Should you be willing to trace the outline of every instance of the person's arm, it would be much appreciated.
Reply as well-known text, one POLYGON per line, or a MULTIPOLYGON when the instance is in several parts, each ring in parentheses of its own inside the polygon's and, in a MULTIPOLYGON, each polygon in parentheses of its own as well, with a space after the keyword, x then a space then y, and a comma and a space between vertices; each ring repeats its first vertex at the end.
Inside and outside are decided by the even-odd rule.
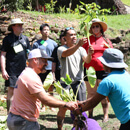
POLYGON ((105 98, 106 97, 98 93, 96 93, 95 96, 92 97, 92 98, 85 101, 80 102, 82 103, 79 102, 79 104, 81 107, 77 109, 74 113, 77 115, 78 115, 85 111, 89 110, 93 108, 97 105, 98 105, 99 102, 105 98))
POLYGON ((55 75, 56 67, 56 63, 54 62, 52 62, 52 72, 54 80, 56 80, 55 75))
POLYGON ((43 104, 51 107, 65 107, 70 110, 74 110, 74 109, 78 108, 78 106, 76 102, 65 102, 57 99, 52 96, 48 95, 45 91, 44 91, 34 94, 43 104))
POLYGON ((1 50, 1 55, 0 59, 1 61, 1 65, 2 77, 6 80, 8 80, 9 76, 6 70, 6 62, 5 64, 6 60, 6 52, 2 51, 1 50))
POLYGON ((63 51, 62 56, 63 57, 67 57, 73 54, 78 48, 84 44, 84 40, 87 40, 85 38, 81 38, 78 43, 67 49, 68 50, 63 51))
POLYGON ((88 53, 88 55, 83 57, 84 62, 89 63, 90 63, 91 59, 92 59, 92 55, 94 52, 94 50, 92 46, 89 46, 88 53))

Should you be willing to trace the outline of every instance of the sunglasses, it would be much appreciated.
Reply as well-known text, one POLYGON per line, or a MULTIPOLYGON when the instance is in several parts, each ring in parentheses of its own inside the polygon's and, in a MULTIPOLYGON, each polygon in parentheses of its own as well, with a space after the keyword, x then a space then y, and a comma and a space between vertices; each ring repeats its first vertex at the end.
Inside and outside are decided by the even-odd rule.
POLYGON ((72 27, 68 27, 64 29, 67 31, 71 29, 74 30, 74 28, 72 27))
POLYGON ((95 28, 99 28, 99 25, 95 25, 97 26, 92 26, 93 30, 95 28))

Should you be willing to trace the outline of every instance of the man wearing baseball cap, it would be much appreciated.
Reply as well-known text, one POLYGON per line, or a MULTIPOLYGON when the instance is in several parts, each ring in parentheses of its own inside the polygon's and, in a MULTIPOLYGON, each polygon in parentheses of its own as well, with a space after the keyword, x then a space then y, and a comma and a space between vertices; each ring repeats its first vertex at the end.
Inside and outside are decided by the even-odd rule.
POLYGON ((17 81, 16 85, 14 89, 14 96, 11 108, 7 120, 7 125, 10 130, 17 130, 21 129, 32 130, 40 130, 40 127, 37 121, 39 114, 41 103, 42 101, 42 103, 51 107, 65 107, 70 110, 73 110, 77 108, 78 107, 77 103, 73 102, 66 102, 59 100, 48 94, 44 90, 42 82, 38 74, 44 71, 45 71, 45 67, 47 66, 47 60, 52 60, 52 58, 47 55, 43 50, 37 49, 31 50, 28 56, 28 60, 29 62, 28 67, 25 68, 19 77, 17 81))
POLYGON ((95 96, 89 100, 87 100, 81 103, 81 102, 78 104, 82 106, 74 112, 76 113, 74 114, 79 114, 84 111, 86 111, 93 108, 103 99, 104 99, 107 95, 109 99, 116 116, 121 123, 120 129, 118 130, 129 130, 130 128, 130 74, 124 69, 127 67, 129 67, 124 63, 123 59, 124 55, 123 54, 120 50, 116 49, 109 48, 104 51, 103 56, 102 56, 98 58, 101 62, 103 65, 105 71, 109 73, 109 75, 101 81, 97 90, 97 92, 95 96))
POLYGON ((14 19, 12 19, 10 25, 8 27, 8 31, 11 31, 11 33, 10 33, 3 39, 3 43, 1 49, 1 64, 2 76, 5 80, 5 87, 8 87, 7 92, 7 114, 10 108, 11 100, 12 100, 13 92, 17 79, 20 74, 26 66, 27 53, 27 50, 31 50, 31 47, 28 38, 26 36, 22 35, 23 27, 24 22, 23 22, 18 18, 14 19))

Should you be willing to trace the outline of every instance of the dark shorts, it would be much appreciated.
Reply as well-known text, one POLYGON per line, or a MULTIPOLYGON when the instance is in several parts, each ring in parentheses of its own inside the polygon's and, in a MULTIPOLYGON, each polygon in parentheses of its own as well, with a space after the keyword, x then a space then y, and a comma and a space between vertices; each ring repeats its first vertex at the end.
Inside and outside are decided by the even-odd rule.
MULTIPOLYGON (((80 85, 80 86, 77 97, 77 100, 82 101, 86 100, 86 87, 84 82, 81 82, 81 85, 80 82, 80 81, 75 82, 77 83, 71 84, 71 86, 72 88, 75 95, 76 95, 77 90, 79 86, 79 83, 80 85)), ((70 85, 68 85, 61 83, 63 84, 61 84, 63 88, 68 89, 70 89, 70 85)))
POLYGON ((16 82, 18 78, 18 76, 9 76, 9 80, 5 80, 5 86, 8 87, 13 87, 14 88, 16 84, 16 82))
POLYGON ((45 80, 47 76, 51 71, 52 70, 48 70, 44 73, 40 73, 39 75, 42 82, 42 84, 45 80))
POLYGON ((9 113, 7 120, 7 125, 9 129, 10 130, 40 130, 40 124, 39 126, 38 122, 29 121, 22 117, 18 115, 12 114, 14 113, 9 113))
MULTIPOLYGON (((97 79, 101 80, 107 76, 108 74, 108 72, 102 71, 96 71, 96 75, 97 79)), ((84 81, 88 81, 88 77, 86 75, 86 68, 84 68, 84 77, 85 75, 84 81)))
POLYGON ((123 124, 122 123, 119 130, 130 130, 130 119, 127 123, 123 124))

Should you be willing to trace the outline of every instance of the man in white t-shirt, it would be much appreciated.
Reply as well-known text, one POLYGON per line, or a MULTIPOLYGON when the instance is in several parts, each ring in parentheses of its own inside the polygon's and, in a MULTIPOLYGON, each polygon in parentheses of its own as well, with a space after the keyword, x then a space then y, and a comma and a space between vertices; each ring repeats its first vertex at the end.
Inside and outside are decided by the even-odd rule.
MULTIPOLYGON (((59 47, 57 52, 61 67, 61 77, 62 77, 66 78, 66 74, 68 74, 70 77, 72 81, 71 86, 75 95, 78 89, 77 99, 80 101, 82 101, 86 100, 86 88, 85 84, 83 80, 84 75, 83 70, 83 62, 89 63, 91 60, 91 56, 93 52, 93 49, 91 45, 89 48, 88 55, 85 49, 82 46, 87 39, 85 38, 81 38, 77 44, 76 43, 77 39, 75 29, 71 27, 69 27, 65 29, 64 33, 64 37, 66 41, 66 44, 62 46, 59 47), (80 87, 78 86, 80 85, 80 87), (77 88, 79 87, 79 89, 77 88)), ((63 123, 63 119, 65 115, 66 110, 64 109, 60 109, 58 113, 58 117, 57 120, 59 129, 61 126, 62 128, 63 123)), ((68 85, 67 85, 62 81, 61 80, 61 84, 65 89, 69 89, 71 87, 68 85)))

